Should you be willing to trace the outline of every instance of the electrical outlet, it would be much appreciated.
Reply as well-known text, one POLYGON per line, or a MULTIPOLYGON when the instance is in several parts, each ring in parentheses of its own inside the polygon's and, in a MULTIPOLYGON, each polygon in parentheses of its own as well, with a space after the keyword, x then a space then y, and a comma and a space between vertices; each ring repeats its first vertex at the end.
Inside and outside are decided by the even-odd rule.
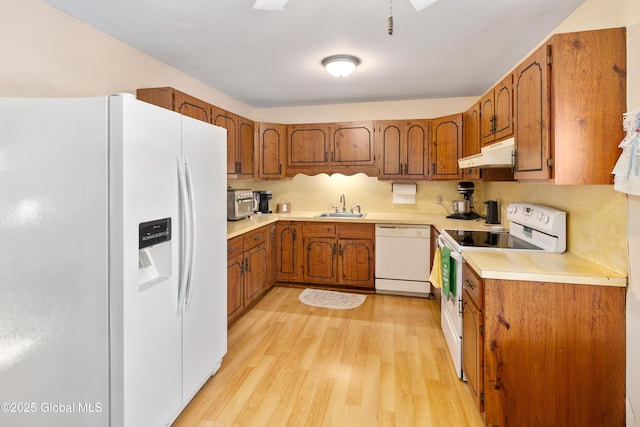
POLYGON ((435 203, 438 204, 442 204, 442 196, 440 195, 436 195, 435 198, 435 203))

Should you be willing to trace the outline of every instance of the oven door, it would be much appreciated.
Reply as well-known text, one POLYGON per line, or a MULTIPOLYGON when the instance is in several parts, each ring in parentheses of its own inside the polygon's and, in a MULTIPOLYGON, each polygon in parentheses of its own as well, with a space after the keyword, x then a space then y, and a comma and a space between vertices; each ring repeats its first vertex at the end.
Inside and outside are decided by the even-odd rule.
POLYGON ((457 376, 463 380, 462 361, 462 270, 463 258, 461 253, 454 248, 452 246, 443 235, 439 235, 437 241, 439 248, 446 246, 451 250, 451 257, 456 266, 455 295, 447 299, 441 292, 441 326, 452 360, 457 376))

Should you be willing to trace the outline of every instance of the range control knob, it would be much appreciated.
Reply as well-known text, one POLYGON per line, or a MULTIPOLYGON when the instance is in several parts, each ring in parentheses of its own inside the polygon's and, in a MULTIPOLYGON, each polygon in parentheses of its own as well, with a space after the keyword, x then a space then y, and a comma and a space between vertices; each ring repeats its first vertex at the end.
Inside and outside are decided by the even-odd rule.
POLYGON ((542 220, 542 222, 546 224, 549 223, 550 217, 547 215, 543 215, 542 220))
POLYGON ((517 207, 515 206, 509 206, 508 211, 508 213, 513 214, 515 214, 517 210, 517 207))
POLYGON ((542 220, 543 216, 544 215, 540 212, 539 211, 536 215, 536 218, 540 221, 542 220))

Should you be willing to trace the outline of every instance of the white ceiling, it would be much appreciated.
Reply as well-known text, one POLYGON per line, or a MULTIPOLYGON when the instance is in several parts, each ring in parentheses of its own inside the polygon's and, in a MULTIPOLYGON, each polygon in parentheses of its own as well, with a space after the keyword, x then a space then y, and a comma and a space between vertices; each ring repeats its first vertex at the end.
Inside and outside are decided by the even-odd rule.
POLYGON ((291 0, 283 11, 259 11, 252 8, 254 0, 44 0, 50 4, 166 63, 250 107, 257 108, 469 96, 479 96, 488 89, 585 0, 443 0, 417 13, 408 0, 393 0, 394 35, 387 34, 389 0, 291 0), (321 65, 322 58, 336 54, 352 54, 362 61, 352 75, 342 79, 331 77, 321 65))

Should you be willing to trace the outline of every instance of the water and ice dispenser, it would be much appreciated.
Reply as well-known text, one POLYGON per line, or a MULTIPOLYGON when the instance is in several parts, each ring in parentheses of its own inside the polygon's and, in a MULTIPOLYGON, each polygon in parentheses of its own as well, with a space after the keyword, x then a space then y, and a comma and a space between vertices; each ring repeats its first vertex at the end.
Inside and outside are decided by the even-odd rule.
POLYGON ((138 224, 139 226, 139 290, 143 290, 152 286, 170 277, 171 273, 171 217, 138 224))

